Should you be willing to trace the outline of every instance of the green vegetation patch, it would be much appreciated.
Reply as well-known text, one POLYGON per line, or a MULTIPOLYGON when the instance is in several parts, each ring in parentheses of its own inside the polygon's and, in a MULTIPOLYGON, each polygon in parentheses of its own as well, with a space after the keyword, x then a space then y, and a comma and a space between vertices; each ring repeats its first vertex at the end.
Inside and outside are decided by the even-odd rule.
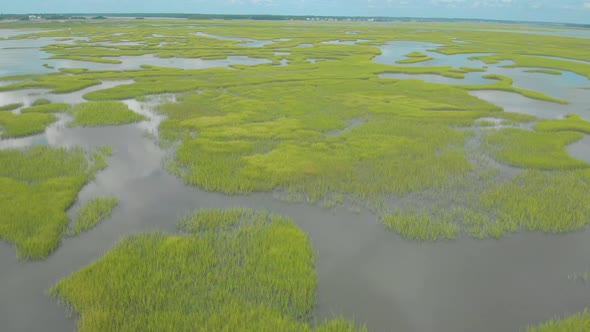
POLYGON ((0 212, 0 239, 11 243, 15 246, 19 259, 43 259, 56 249, 68 224, 68 219, 65 211, 71 206, 82 186, 92 178, 97 170, 106 167, 104 156, 99 152, 86 153, 80 148, 70 149, 43 147, 33 147, 23 151, 19 150, 0 150, 0 212))
POLYGON ((576 114, 568 114, 564 119, 556 120, 546 120, 538 122, 534 125, 534 129, 540 131, 573 131, 582 133, 590 135, 590 122, 586 121, 582 119, 576 114))
POLYGON ((509 182, 497 185, 484 192, 480 197, 482 206, 488 211, 493 211, 495 222, 504 225, 506 230, 521 229, 532 231, 539 230, 548 233, 563 233, 578 230, 586 226, 590 221, 590 205, 586 203, 590 198, 590 182, 580 171, 550 173, 539 171, 528 171, 509 182))
POLYGON ((401 64, 409 64, 423 62, 428 61, 434 59, 431 57, 427 56, 427 55, 420 52, 412 52, 407 54, 406 55, 406 59, 404 59, 396 61, 396 63, 401 64))
POLYGON ((550 172, 535 170, 530 170, 516 176, 509 181, 498 182, 492 177, 486 178, 486 183, 467 182, 468 189, 458 192, 454 190, 437 193, 438 199, 423 198, 415 201, 408 207, 385 214, 381 221, 386 227, 409 239, 430 241, 455 239, 461 236, 467 236, 480 239, 489 238, 500 238, 506 235, 520 231, 541 231, 547 233, 564 233, 582 229, 590 223, 590 206, 586 203, 590 198, 590 178, 587 171, 569 171, 550 172))
POLYGON ((524 70, 524 72, 531 73, 540 73, 549 75, 553 75, 557 76, 562 75, 562 72, 553 70, 545 69, 532 69, 528 70, 524 70))
POLYGON ((471 133, 452 127, 472 124, 479 117, 491 114, 504 114, 495 106, 473 97, 463 90, 419 81, 400 81, 394 82, 335 79, 303 83, 298 81, 278 82, 271 83, 230 87, 225 91, 210 90, 180 97, 178 103, 163 105, 159 110, 168 116, 159 127, 162 143, 181 142, 168 169, 189 183, 213 191, 219 191, 230 194, 257 191, 283 190, 302 193, 313 203, 328 193, 342 193, 361 198, 375 197, 391 193, 398 194, 442 184, 448 176, 466 171, 471 168, 462 148, 471 133), (359 123, 348 129, 350 121, 359 123))
POLYGON ((484 134, 483 139, 485 150, 491 154, 495 159, 503 163, 517 167, 543 169, 549 170, 554 169, 574 169, 590 167, 587 163, 576 159, 568 155, 565 149, 566 146, 582 138, 584 134, 573 132, 545 132, 529 131, 521 129, 507 128, 508 129, 492 130, 484 134))
POLYGON ((21 109, 21 113, 58 113, 67 111, 69 109, 70 105, 62 103, 50 103, 46 104, 42 104, 29 107, 21 109))
POLYGON ((110 216, 114 207, 119 203, 116 197, 104 198, 100 198, 96 198, 86 203, 80 210, 77 215, 71 230, 68 233, 68 235, 77 235, 92 228, 102 221, 110 216))
POLYGON ((141 121, 147 119, 142 115, 138 114, 130 110, 124 102, 112 101, 100 101, 96 102, 88 102, 75 105, 70 111, 74 119, 68 126, 90 126, 113 125, 117 125, 131 123, 141 121))
POLYGON ((590 330, 590 314, 586 309, 585 311, 562 319, 556 318, 543 323, 535 327, 527 327, 523 332, 560 332, 564 331, 573 332, 584 332, 590 330))
POLYGON ((25 104, 21 103, 11 103, 13 104, 9 104, 1 106, 0 107, 0 111, 11 111, 23 106, 25 104))
POLYGON ((37 113, 15 114, 8 112, 0 112, 0 129, 2 138, 10 138, 26 136, 43 132, 48 125, 52 123, 57 119, 54 115, 50 114, 37 113))
POLYGON ((76 91, 95 85, 101 84, 100 81, 93 79, 87 79, 66 75, 60 75, 60 72, 43 76, 35 76, 27 80, 3 86, 0 86, 0 91, 8 91, 32 88, 44 88, 51 89, 51 93, 68 93, 76 91))
POLYGON ((80 314, 78 331, 186 331, 190 330, 215 331, 358 331, 354 324, 341 319, 326 322, 313 328, 309 326, 315 299, 316 284, 313 252, 305 235, 288 219, 262 212, 255 213, 248 210, 231 210, 227 211, 199 211, 189 220, 184 220, 180 226, 185 234, 171 235, 156 232, 132 236, 123 240, 104 256, 90 265, 58 282, 49 292, 80 314), (224 227, 229 219, 234 226, 229 230, 224 227), (216 226, 216 221, 221 221, 222 227, 216 226))
POLYGON ((50 100, 43 98, 39 98, 41 99, 37 99, 30 105, 33 106, 38 106, 50 104, 51 102, 50 100))
POLYGON ((426 213, 417 213, 406 211, 397 210, 392 214, 387 214, 382 217, 381 221, 387 228, 395 231, 402 236, 411 240, 423 240, 427 241, 448 240, 452 240, 456 238, 460 229, 458 225, 448 218, 449 214, 443 218, 439 219, 430 218, 426 213))

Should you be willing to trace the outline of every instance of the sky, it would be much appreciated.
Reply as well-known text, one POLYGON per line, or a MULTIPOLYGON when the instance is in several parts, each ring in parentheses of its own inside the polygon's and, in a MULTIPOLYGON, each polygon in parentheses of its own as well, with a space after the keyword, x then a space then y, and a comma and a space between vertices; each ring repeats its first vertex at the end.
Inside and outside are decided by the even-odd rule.
POLYGON ((590 24, 590 0, 16 0, 0 0, 0 13, 195 13, 218 14, 264 14, 297 15, 376 16, 409 17, 473 18, 530 21, 539 21, 590 24))

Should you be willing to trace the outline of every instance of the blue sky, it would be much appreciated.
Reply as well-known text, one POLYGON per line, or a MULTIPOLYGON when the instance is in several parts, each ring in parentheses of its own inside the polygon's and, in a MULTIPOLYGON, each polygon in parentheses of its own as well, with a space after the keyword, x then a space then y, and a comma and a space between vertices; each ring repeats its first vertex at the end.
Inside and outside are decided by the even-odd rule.
POLYGON ((1 0, 0 13, 22 13, 43 12, 60 13, 83 12, 110 12, 114 13, 137 12, 201 13, 252 14, 332 15, 386 16, 478 18, 579 23, 590 23, 590 0, 15 0, 1 0))

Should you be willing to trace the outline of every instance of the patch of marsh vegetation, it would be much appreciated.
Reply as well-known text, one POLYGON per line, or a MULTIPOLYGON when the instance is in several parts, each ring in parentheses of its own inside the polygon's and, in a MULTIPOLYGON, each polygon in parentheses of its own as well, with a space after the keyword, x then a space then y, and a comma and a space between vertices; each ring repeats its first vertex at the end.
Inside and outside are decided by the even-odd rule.
POLYGON ((12 111, 17 109, 25 105, 22 103, 11 103, 13 104, 9 104, 1 106, 0 107, 0 111, 12 111))
POLYGON ((565 233, 582 229, 590 223, 590 206, 586 203, 590 198, 590 179, 586 171, 551 171, 529 170, 518 174, 512 178, 499 182, 496 176, 488 176, 476 181, 460 181, 447 187, 443 190, 432 192, 412 200, 402 208, 385 213, 381 220, 386 227, 409 239, 433 241, 454 239, 463 236, 467 236, 481 239, 488 238, 500 238, 505 235, 521 231, 541 231, 547 233, 565 233))
POLYGON ((562 72, 554 70, 544 69, 531 69, 527 70, 524 70, 524 72, 529 73, 540 73, 549 75, 553 75, 557 76, 562 75, 562 72))
POLYGON ((590 135, 590 122, 581 119, 579 115, 575 114, 568 114, 564 119, 554 120, 546 120, 535 123, 534 129, 540 131, 550 131, 554 132, 561 131, 566 131, 579 132, 585 134, 590 135))
POLYGON ((0 112, 0 130, 1 134, 0 137, 5 138, 11 138, 27 136, 44 132, 46 127, 58 119, 52 114, 36 113, 31 113, 15 114, 11 112, 0 112))
POLYGON ((105 155, 100 151, 86 152, 80 148, 69 149, 44 147, 32 147, 24 150, 0 150, 0 211, 0 239, 14 245, 19 259, 42 259, 46 257, 57 248, 69 222, 65 211, 74 203, 79 191, 85 183, 93 179, 95 173, 106 167, 105 155))
POLYGON ((63 103, 49 103, 45 104, 41 104, 35 105, 21 109, 21 113, 60 113, 68 111, 70 107, 70 105, 63 103))
POLYGON ((433 59, 434 58, 430 57, 423 53, 414 51, 410 53, 406 54, 406 59, 404 59, 396 61, 396 63, 401 64, 410 64, 428 61, 433 59))
POLYGON ((287 218, 262 212, 239 209, 225 210, 201 210, 186 218, 179 225, 182 234, 173 235, 156 232, 130 236, 120 242, 102 258, 58 282, 49 292, 79 315, 78 331, 132 331, 140 330, 181 331, 197 329, 201 331, 367 331, 341 318, 310 325, 315 298, 316 284, 313 251, 305 235, 287 218))
POLYGON ((110 217, 113 209, 117 206, 118 202, 117 197, 100 197, 91 200, 84 205, 78 212, 73 224, 67 234, 71 236, 77 235, 94 227, 103 220, 110 217))
POLYGON ((68 111, 73 117, 73 121, 68 124, 70 127, 81 126, 89 127, 93 126, 114 125, 126 124, 141 121, 147 118, 130 110, 124 102, 114 101, 98 101, 94 102, 88 102, 77 104, 68 111))
MULTIPOLYGON (((583 134, 578 132, 571 132, 567 131, 561 132, 532 131, 514 128, 505 128, 503 129, 489 131, 484 135, 483 140, 484 149, 497 160, 503 163, 517 167, 552 170, 555 169, 577 169, 590 167, 587 163, 573 158, 567 154, 565 147, 570 144, 583 138, 583 134)), ((540 123, 542 129, 567 128, 571 128, 572 124, 577 126, 585 122, 573 120, 568 123, 567 121, 552 121, 540 123)))
POLYGON ((180 97, 178 103, 163 105, 159 110, 168 116, 160 126, 160 138, 164 141, 180 141, 170 169, 188 183, 210 190, 231 194, 278 190, 303 193, 309 201, 316 202, 325 194, 340 193, 363 199, 390 194, 399 194, 440 185, 450 175, 467 171, 471 168, 462 148, 470 132, 450 128, 454 125, 469 124, 484 114, 504 114, 492 105, 470 96, 466 92, 448 87, 416 81, 382 82, 332 80, 314 84, 297 82, 271 83, 252 86, 228 87, 227 92, 212 90, 180 97), (338 136, 326 136, 326 132, 345 128, 353 118, 362 118, 366 120, 338 136), (276 95, 290 96, 277 101, 276 95))
POLYGON ((584 332, 589 330, 590 326, 590 313, 586 310, 577 314, 564 318, 555 318, 541 324, 535 327, 530 326, 523 330, 523 332, 561 332, 565 331, 570 332, 584 332))

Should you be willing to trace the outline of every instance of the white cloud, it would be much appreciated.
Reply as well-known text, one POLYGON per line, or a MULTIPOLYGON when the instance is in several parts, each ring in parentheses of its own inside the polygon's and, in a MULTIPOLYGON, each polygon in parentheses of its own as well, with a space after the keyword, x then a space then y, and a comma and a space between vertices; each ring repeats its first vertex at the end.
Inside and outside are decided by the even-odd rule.
POLYGON ((590 9, 590 2, 587 2, 583 4, 583 7, 587 9, 590 9))

